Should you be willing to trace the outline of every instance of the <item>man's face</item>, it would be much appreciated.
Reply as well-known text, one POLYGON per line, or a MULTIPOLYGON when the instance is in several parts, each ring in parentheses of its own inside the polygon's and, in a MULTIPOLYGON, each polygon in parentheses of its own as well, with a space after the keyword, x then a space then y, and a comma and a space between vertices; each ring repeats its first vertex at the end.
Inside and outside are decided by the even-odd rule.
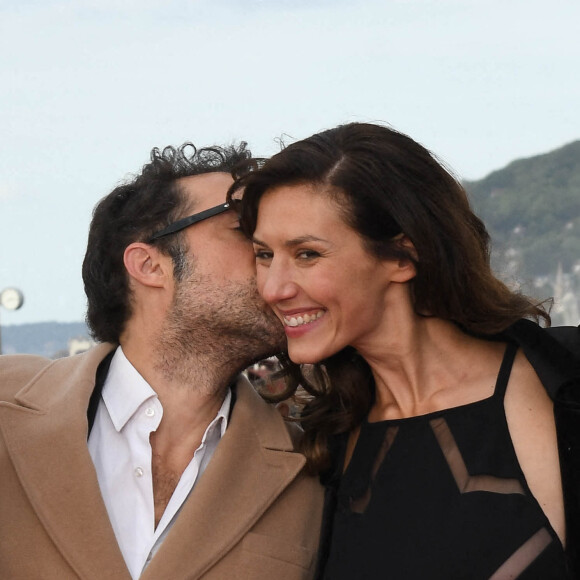
MULTIPOLYGON (((163 339, 176 349, 180 343, 183 357, 197 349, 214 352, 221 357, 226 349, 232 358, 239 358, 243 366, 282 350, 286 342, 282 326, 260 297, 256 288, 254 255, 252 246, 239 229, 238 219, 235 211, 226 211, 188 227, 183 233, 188 247, 189 270, 181 281, 175 282, 174 299, 166 321, 163 339)), ((197 213, 225 202, 226 193, 233 180, 229 174, 216 172, 184 178, 179 182, 184 192, 191 200, 190 213, 197 213)))

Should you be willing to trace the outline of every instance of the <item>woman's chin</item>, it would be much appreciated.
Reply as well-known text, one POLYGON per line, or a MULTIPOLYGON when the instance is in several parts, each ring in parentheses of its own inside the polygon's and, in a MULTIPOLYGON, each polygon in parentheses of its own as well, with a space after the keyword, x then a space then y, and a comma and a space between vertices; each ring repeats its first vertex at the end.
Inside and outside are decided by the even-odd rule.
POLYGON ((325 357, 321 354, 313 353, 305 353, 302 349, 298 349, 288 348, 288 355, 292 362, 299 364, 314 364, 319 362, 325 357))

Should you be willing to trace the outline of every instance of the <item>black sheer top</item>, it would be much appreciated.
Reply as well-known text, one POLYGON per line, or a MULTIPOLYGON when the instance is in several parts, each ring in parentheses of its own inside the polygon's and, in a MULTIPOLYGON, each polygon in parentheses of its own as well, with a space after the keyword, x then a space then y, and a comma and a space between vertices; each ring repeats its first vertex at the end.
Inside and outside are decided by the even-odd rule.
POLYGON ((324 580, 423 580, 430 579, 453 580, 505 579, 536 580, 568 579, 562 545, 528 486, 519 465, 509 433, 504 410, 504 396, 516 350, 516 345, 508 345, 493 395, 485 400, 417 417, 363 424, 350 464, 340 481, 328 556, 323 576, 324 580))

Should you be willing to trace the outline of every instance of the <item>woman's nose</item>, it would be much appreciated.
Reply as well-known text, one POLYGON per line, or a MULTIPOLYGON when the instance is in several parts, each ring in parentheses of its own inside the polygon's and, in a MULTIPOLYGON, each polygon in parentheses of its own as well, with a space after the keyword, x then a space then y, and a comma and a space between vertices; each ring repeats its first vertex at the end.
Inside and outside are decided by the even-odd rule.
POLYGON ((273 261, 268 268, 258 268, 257 281, 259 291, 265 301, 269 304, 274 304, 294 297, 298 291, 298 287, 291 274, 289 269, 280 264, 275 264, 273 261))

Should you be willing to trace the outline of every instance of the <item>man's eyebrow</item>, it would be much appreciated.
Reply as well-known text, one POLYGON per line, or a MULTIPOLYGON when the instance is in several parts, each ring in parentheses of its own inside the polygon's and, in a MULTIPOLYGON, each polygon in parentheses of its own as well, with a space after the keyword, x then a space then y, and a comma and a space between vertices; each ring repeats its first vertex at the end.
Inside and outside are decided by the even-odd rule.
MULTIPOLYGON (((289 247, 293 247, 298 246, 304 243, 311 242, 325 242, 326 240, 310 235, 306 235, 284 241, 284 246, 289 247)), ((253 236, 252 240, 254 244, 265 247, 269 245, 253 236)))

